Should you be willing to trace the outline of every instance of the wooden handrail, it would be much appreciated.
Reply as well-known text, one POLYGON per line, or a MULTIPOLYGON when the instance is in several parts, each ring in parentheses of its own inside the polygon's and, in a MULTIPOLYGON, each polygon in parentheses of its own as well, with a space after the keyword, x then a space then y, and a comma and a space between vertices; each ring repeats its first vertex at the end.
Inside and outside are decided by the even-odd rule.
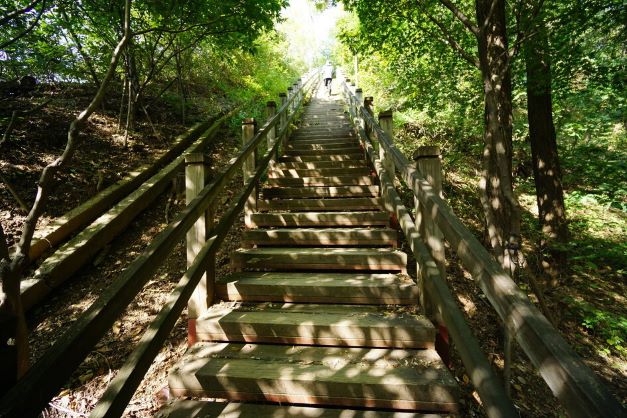
MULTIPOLYGON (((168 336, 206 270, 211 255, 216 253, 237 217, 243 209, 251 192, 255 190, 255 186, 267 169, 269 163, 274 157, 281 144, 276 140, 260 161, 257 170, 247 183, 245 188, 238 196, 235 202, 222 217, 220 221, 208 235, 208 239, 169 297, 166 304, 151 323, 138 344, 98 402, 89 418, 112 417, 117 417, 121 415, 168 336)), ((279 137, 289 131, 289 124, 294 118, 297 112, 293 112, 279 133, 279 137)), ((298 109, 304 96, 300 96, 294 110, 298 109)))
POLYGON ((367 123, 379 144, 393 161, 402 179, 410 188, 440 229, 447 240, 506 326, 514 336, 552 391, 572 417, 624 416, 625 411, 603 384, 566 342, 559 333, 533 304, 490 254, 454 214, 446 202, 435 193, 432 187, 409 161, 395 146, 391 138, 385 133, 347 85, 343 83, 349 101, 355 108, 353 114, 367 123))
MULTIPOLYGON (((228 168, 208 185, 148 246, 74 323, 30 369, 0 400, 0 417, 23 417, 36 416, 66 381, 91 350, 135 297, 174 247, 183 237, 196 220, 212 203, 248 157, 261 142, 271 127, 275 126, 283 112, 287 112, 295 97, 294 95, 282 106, 274 117, 267 121, 257 134, 229 163, 228 168)), ((315 73, 308 75, 308 81, 312 80, 315 73)), ((281 127, 288 129, 290 124, 281 127)))
POLYGON ((496 375, 455 301, 448 287, 442 277, 439 268, 422 239, 418 229, 401 199, 391 179, 393 174, 387 171, 374 146, 363 127, 358 127, 357 132, 369 158, 379 177, 383 200, 386 209, 395 215, 418 264, 419 270, 418 279, 421 283, 421 293, 426 291, 431 301, 431 305, 436 307, 439 318, 446 324, 453 339, 457 344, 458 350, 471 382, 475 387, 485 407, 486 413, 490 418, 506 418, 518 415, 517 411, 507 394, 500 379, 496 375))

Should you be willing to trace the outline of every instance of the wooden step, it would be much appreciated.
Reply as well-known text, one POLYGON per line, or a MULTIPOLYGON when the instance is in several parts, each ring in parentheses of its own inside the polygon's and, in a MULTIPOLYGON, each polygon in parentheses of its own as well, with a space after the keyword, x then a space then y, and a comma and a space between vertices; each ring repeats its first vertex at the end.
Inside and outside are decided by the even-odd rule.
POLYGON ((371 305, 348 305, 282 304, 263 303, 259 304, 248 304, 227 302, 214 305, 196 320, 197 337, 202 341, 212 341, 331 346, 420 349, 434 348, 435 336, 435 329, 432 323, 423 316, 408 312, 406 307, 383 307, 371 305))
POLYGON ((276 405, 249 403, 202 401, 184 399, 169 404, 157 413, 156 418, 301 418, 305 417, 310 418, 441 418, 441 415, 429 414, 423 414, 411 412, 337 409, 315 407, 309 407, 290 405, 276 405))
POLYGON ((353 129, 350 124, 342 124, 333 123, 325 125, 320 124, 316 125, 312 124, 304 124, 297 128, 293 133, 312 132, 351 132, 353 129))
POLYGON ((325 186, 339 186, 360 185, 365 186, 374 184, 374 177, 367 175, 346 175, 342 176, 310 177, 305 177, 295 178, 291 176, 274 178, 274 177, 269 178, 264 182, 264 186, 273 187, 289 187, 312 186, 316 186, 320 187, 325 186))
POLYGON ((359 148, 359 141, 352 141, 350 142, 331 142, 327 144, 323 143, 304 143, 292 142, 288 143, 286 150, 289 151, 322 151, 339 150, 359 148))
POLYGON ((356 145, 360 145, 359 139, 355 138, 319 138, 317 139, 291 139, 288 143, 288 147, 292 147, 297 148, 303 146, 303 147, 310 146, 318 146, 335 145, 339 146, 347 144, 356 145))
POLYGON ((352 185, 350 186, 337 186, 323 187, 313 186, 291 187, 280 187, 264 188, 262 192, 265 199, 272 198, 295 199, 301 198, 350 197, 374 197, 379 196, 379 186, 368 186, 352 185))
POLYGON ((318 119, 310 120, 304 119, 300 124, 298 129, 352 129, 352 125, 345 121, 337 121, 337 120, 326 122, 322 120, 318 119))
POLYGON ((303 117, 303 121, 308 122, 312 122, 318 120, 323 120, 324 122, 339 121, 349 120, 348 115, 341 113, 334 114, 331 112, 319 112, 321 113, 306 112, 303 117))
POLYGON ((251 249, 238 249, 230 254, 231 262, 234 271, 245 269, 276 270, 354 270, 377 271, 397 271, 406 272, 407 257, 405 253, 397 250, 385 248, 295 248, 273 247, 263 247, 251 249))
POLYGON ((278 169, 282 170, 287 169, 315 169, 340 168, 344 169, 347 168, 367 168, 367 162, 363 159, 359 160, 353 161, 322 161, 300 162, 296 161, 292 162, 278 162, 272 165, 270 169, 278 169))
POLYGON ((320 149, 300 149, 288 148, 284 151, 284 155, 289 156, 315 156, 319 155, 358 154, 362 152, 361 146, 354 146, 346 145, 341 148, 332 148, 320 147, 320 149))
POLYGON ((322 161, 331 162, 354 161, 358 161, 360 160, 365 162, 365 158, 363 153, 353 153, 351 154, 345 154, 323 155, 311 155, 297 156, 289 155, 280 157, 280 162, 315 162, 322 161))
POLYGON ((358 211, 381 210, 380 199, 376 197, 361 197, 359 198, 336 198, 314 199, 262 199, 258 200, 257 207, 259 211, 341 211, 354 210, 358 211))
POLYGON ((269 401, 273 402, 352 407, 385 408, 416 411, 457 411, 458 388, 455 381, 434 350, 419 350, 331 347, 289 346, 228 343, 196 343, 184 356, 171 372, 168 379, 170 391, 174 396, 186 397, 190 396, 220 398, 235 401, 269 401))
POLYGON ((389 226, 389 215, 385 212, 378 212, 370 211, 368 212, 305 212, 261 213, 253 213, 251 216, 252 227, 334 227, 385 226, 389 226))
POLYGON ((242 272, 229 275, 216 282, 216 295, 223 300, 257 302, 333 303, 342 304, 362 304, 375 305, 386 304, 415 305, 419 295, 417 286, 409 276, 400 274, 380 273, 371 274, 363 273, 321 273, 269 272, 242 272))
POLYGON ((262 246, 274 245, 275 246, 287 245, 298 246, 387 246, 396 247, 398 241, 397 230, 388 228, 283 228, 281 229, 251 229, 243 231, 242 241, 244 245, 249 246, 253 245, 262 246))
POLYGON ((361 167, 335 168, 305 169, 281 169, 271 168, 268 173, 268 177, 272 179, 283 179, 287 181, 291 178, 296 179, 311 178, 309 179, 322 178, 328 178, 349 179, 353 178, 357 179, 367 177, 372 178, 370 168, 362 165, 361 167))
POLYGON ((319 133, 304 133, 302 134, 295 134, 291 135, 290 139, 296 142, 304 140, 354 140, 358 138, 352 133, 341 134, 319 133))

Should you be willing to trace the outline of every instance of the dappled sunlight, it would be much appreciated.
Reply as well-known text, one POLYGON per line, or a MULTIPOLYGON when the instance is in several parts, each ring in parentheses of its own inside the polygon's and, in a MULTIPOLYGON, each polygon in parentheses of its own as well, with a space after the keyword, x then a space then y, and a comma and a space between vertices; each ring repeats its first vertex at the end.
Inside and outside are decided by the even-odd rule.
MULTIPOLYGON (((204 396, 251 402, 298 403, 339 407, 380 408, 404 410, 453 411, 457 408, 458 386, 434 350, 436 329, 428 319, 417 313, 418 285, 406 275, 407 253, 397 250, 398 232, 390 227, 390 215, 382 210, 379 186, 376 178, 366 163, 364 152, 347 124, 349 118, 338 104, 315 99, 305 110, 305 123, 295 131, 283 154, 268 170, 268 181, 261 185, 256 213, 250 215, 251 228, 242 232, 241 248, 229 254, 233 273, 216 281, 216 295, 224 301, 213 306, 196 321, 197 338, 206 342, 195 344, 170 379, 170 388, 177 396, 204 396)), ((369 416, 366 411, 337 411, 338 417, 369 416)), ((235 415, 240 407, 230 406, 235 415)))

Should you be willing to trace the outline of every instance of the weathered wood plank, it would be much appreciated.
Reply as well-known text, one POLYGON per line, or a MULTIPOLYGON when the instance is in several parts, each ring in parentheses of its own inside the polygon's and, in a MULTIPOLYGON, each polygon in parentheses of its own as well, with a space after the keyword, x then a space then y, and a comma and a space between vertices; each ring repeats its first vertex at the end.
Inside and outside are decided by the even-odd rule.
POLYGON ((355 140, 356 141, 330 141, 327 143, 322 142, 306 143, 292 142, 288 143, 287 150, 291 152, 292 151, 315 150, 325 150, 325 151, 337 149, 343 149, 348 147, 355 148, 359 148, 359 142, 355 140))
POLYGON ((323 146, 328 146, 332 145, 337 147, 344 146, 347 144, 356 145, 360 144, 357 138, 332 138, 310 139, 300 139, 296 140, 292 138, 288 144, 288 148, 300 148, 314 146, 312 147, 323 146))
MULTIPOLYGON (((240 167, 244 159, 264 140, 269 128, 279 122, 276 116, 267 122, 248 145, 240 151, 223 173, 218 176, 179 214, 175 220, 150 243, 144 251, 99 297, 52 346, 0 400, 0 416, 35 416, 41 411, 66 380, 137 294, 178 242, 183 238, 184 234, 213 201, 217 195, 240 167)), ((254 185, 260 178, 272 156, 269 152, 260 163, 260 167, 250 183, 241 193, 245 196, 250 193, 254 185)), ((110 410, 113 404, 108 398, 104 406, 110 410)), ((290 103, 282 105, 280 112, 284 112, 290 103)), ((294 115, 288 116, 288 124, 294 115)), ((126 383, 122 382, 123 388, 127 388, 126 383)), ((282 128, 280 135, 288 128, 282 128)), ((123 391, 123 395, 128 395, 128 391, 123 391)), ((138 368, 131 368, 136 373, 138 368)))
POLYGON ((398 238, 397 231, 389 228, 383 229, 361 228, 311 228, 289 229, 286 228, 282 229, 253 229, 244 231, 242 239, 245 244, 264 246, 271 245, 318 246, 346 246, 350 245, 357 246, 389 246, 396 247, 398 238))
POLYGON ((362 168, 367 168, 367 164, 365 160, 352 161, 331 162, 327 161, 311 162, 279 162, 272 165, 271 169, 283 170, 302 169, 331 169, 362 168))
POLYGON ((264 198, 278 198, 287 199, 312 198, 361 197, 375 197, 379 196, 379 186, 370 186, 352 185, 350 186, 333 186, 329 187, 315 186, 289 187, 282 187, 264 188, 262 191, 264 198))
POLYGON ((363 410, 332 409, 312 407, 242 403, 234 403, 188 400, 180 400, 169 405, 157 413, 156 418, 256 418, 264 417, 271 418, 300 418, 304 417, 313 418, 446 418, 437 414, 423 414, 410 412, 363 410))
POLYGON ((300 344, 306 345, 421 349, 434 348, 435 330, 433 324, 424 317, 415 314, 402 312, 391 308, 368 312, 356 312, 353 305, 321 305, 303 304, 294 307, 283 305, 261 304, 250 304, 234 306, 230 304, 221 304, 211 308, 197 320, 197 331, 199 339, 206 341, 246 342, 259 343, 300 344))
POLYGON ((284 199, 262 200, 258 200, 258 210, 263 211, 285 210, 298 211, 317 211, 322 210, 326 211, 367 210, 380 210, 380 198, 365 198, 345 198, 323 199, 284 199))
POLYGON ((236 301, 256 301, 318 303, 363 304, 371 305, 392 304, 399 304, 404 305, 415 304, 418 296, 418 287, 408 276, 395 274, 316 273, 274 272, 243 272, 232 274, 216 283, 216 294, 220 299, 236 301))
POLYGON ((625 411, 619 403, 567 343, 559 333, 534 305, 490 254, 454 214, 446 202, 435 193, 432 186, 419 174, 417 170, 395 146, 390 139, 362 108, 359 115, 366 119, 370 125, 374 127, 373 133, 381 145, 393 160, 404 181, 409 185, 420 202, 431 215, 451 246, 457 253, 465 268, 472 272, 473 277, 500 317, 511 330, 517 341, 555 395, 567 409, 568 413, 574 417, 607 416, 618 416, 625 411))
POLYGON ((161 193, 167 188, 171 180, 184 163, 186 156, 205 146, 207 142, 213 138, 228 115, 220 119, 207 130, 205 123, 191 131, 192 138, 197 138, 183 153, 112 208, 94 221, 85 229, 61 247, 43 262, 35 272, 32 278, 21 282, 21 293, 26 311, 45 298, 50 291, 62 283, 93 257, 109 242, 116 236, 161 193), (203 126, 207 132, 197 131, 203 126))
POLYGON ((253 227, 287 227, 338 226, 342 227, 353 226, 389 226, 389 215, 384 212, 374 212, 298 212, 294 213, 290 212, 278 213, 256 213, 251 216, 251 220, 253 227))
POLYGON ((320 347, 203 343, 192 347, 183 359, 169 375, 170 392, 178 396, 203 396, 236 400, 249 400, 332 405, 337 406, 403 409, 407 410, 456 411, 458 389, 455 381, 433 350, 366 349, 339 347, 320 347))
POLYGON ((304 169, 271 169, 268 173, 268 177, 271 179, 281 179, 296 178, 294 179, 309 177, 309 178, 332 177, 339 177, 349 179, 354 177, 358 178, 367 176, 371 177, 371 169, 363 165, 360 167, 336 168, 304 169))
POLYGON ((374 178, 369 175, 358 175, 356 172, 355 175, 329 176, 323 177, 303 177, 295 178, 290 176, 273 177, 267 179, 264 185, 271 187, 286 187, 309 186, 337 186, 360 185, 374 185, 374 178))
POLYGON ((350 154, 345 154, 323 155, 305 155, 301 156, 285 155, 280 157, 280 162, 308 162, 325 161, 330 162, 351 161, 355 161, 364 160, 364 155, 357 153, 350 154))
MULTIPOLYGON (((219 127, 232 114, 230 113, 215 120, 198 123, 188 131, 178 136, 168 150, 161 155, 151 164, 140 167, 128 173, 127 177, 108 187, 79 206, 71 210, 62 216, 55 219, 43 228, 38 228, 35 232, 29 253, 29 260, 36 260, 48 249, 54 247, 63 241, 79 228, 91 222, 125 196, 155 174, 161 168, 171 161, 187 147, 194 146, 193 142, 214 125, 219 127)), ((204 136, 203 143, 212 137, 216 130, 212 129, 212 133, 204 136)))
POLYGON ((397 271, 405 272, 407 260, 406 254, 400 251, 384 248, 284 248, 265 247, 253 249, 239 249, 231 254, 232 266, 236 269, 246 268, 251 269, 270 269, 281 270, 292 269, 335 270, 397 271))
POLYGON ((289 156, 306 156, 325 155, 348 154, 355 154, 361 152, 361 148, 358 146, 348 146, 348 145, 341 148, 336 148, 330 149, 323 147, 316 149, 300 149, 288 148, 284 151, 284 155, 289 156))

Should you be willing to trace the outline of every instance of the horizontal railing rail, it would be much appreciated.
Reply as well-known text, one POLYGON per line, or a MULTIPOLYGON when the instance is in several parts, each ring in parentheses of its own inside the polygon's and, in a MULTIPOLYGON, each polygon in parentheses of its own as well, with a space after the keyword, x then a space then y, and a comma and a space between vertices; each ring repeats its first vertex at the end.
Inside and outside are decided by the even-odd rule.
MULTIPOLYGON (((371 102, 364 104, 361 88, 353 90, 344 80, 342 84, 351 116, 363 136, 377 143, 384 160, 389 160, 401 179, 412 191, 427 217, 426 222, 433 222, 456 252, 463 266, 471 275, 501 319, 508 330, 514 337, 552 391, 572 417, 623 416, 624 410, 595 375, 585 364, 547 319, 531 302, 499 264, 455 215, 450 208, 418 170, 394 144, 392 139, 377 122, 369 108, 371 102)), ((437 317, 450 329, 458 351, 471 380, 481 397, 487 413, 491 416, 510 416, 511 410, 502 400, 502 395, 494 392, 494 378, 486 374, 485 363, 477 352, 478 344, 467 344, 472 335, 467 327, 460 323, 464 320, 451 310, 456 304, 437 270, 428 242, 419 246, 415 238, 420 235, 416 226, 412 224, 399 205, 392 202, 396 200, 392 194, 387 202, 392 212, 400 211, 397 215, 404 229, 417 260, 422 261, 427 272, 421 272, 422 288, 429 300, 437 309, 437 317)), ((386 194, 391 185, 387 181, 386 194)), ((395 177, 397 173, 388 173, 395 177)))
MULTIPOLYGON (((297 83, 286 101, 256 134, 249 143, 242 148, 238 155, 229 161, 228 167, 200 192, 188 205, 148 246, 74 323, 7 393, 0 400, 0 417, 26 417, 35 416, 42 410, 132 301, 179 241, 183 239, 186 233, 196 221, 214 202, 224 188, 242 166, 245 160, 252 155, 271 130, 280 123, 280 134, 285 136, 297 110, 304 98, 303 91, 315 78, 318 72, 309 72, 304 83, 297 83)), ((137 362, 138 373, 131 373, 131 386, 141 381, 139 370, 149 366, 158 348, 151 345, 143 349, 144 353, 134 352, 131 358, 140 358, 137 362)), ((240 200, 244 194, 249 195, 264 169, 261 165, 241 194, 235 206, 228 211, 224 219, 232 220, 241 211, 240 200)), ((169 325, 176 321, 171 314, 164 313, 157 317, 165 325, 163 330, 155 330, 153 323, 146 334, 154 333, 161 341, 167 337, 169 325)), ((215 229, 203 254, 209 254, 221 241, 222 230, 227 225, 221 221, 215 229)), ((111 404, 111 412, 104 411, 106 416, 119 416, 124 411, 119 400, 111 404)), ((195 281, 201 266, 196 265, 192 271, 188 271, 182 280, 195 281)), ((180 283, 176 289, 186 296, 191 286, 180 283)), ((129 386, 123 384, 124 397, 132 396, 136 387, 129 393, 129 386)), ((266 166, 273 157, 273 152, 268 152, 262 161, 266 166)), ((282 143, 277 139, 271 149, 275 154, 282 143)), ((178 300, 171 305, 174 311, 178 310, 182 301, 178 300)), ((204 263, 199 258, 198 265, 204 263)), ((126 372, 124 366, 120 373, 126 372)))

